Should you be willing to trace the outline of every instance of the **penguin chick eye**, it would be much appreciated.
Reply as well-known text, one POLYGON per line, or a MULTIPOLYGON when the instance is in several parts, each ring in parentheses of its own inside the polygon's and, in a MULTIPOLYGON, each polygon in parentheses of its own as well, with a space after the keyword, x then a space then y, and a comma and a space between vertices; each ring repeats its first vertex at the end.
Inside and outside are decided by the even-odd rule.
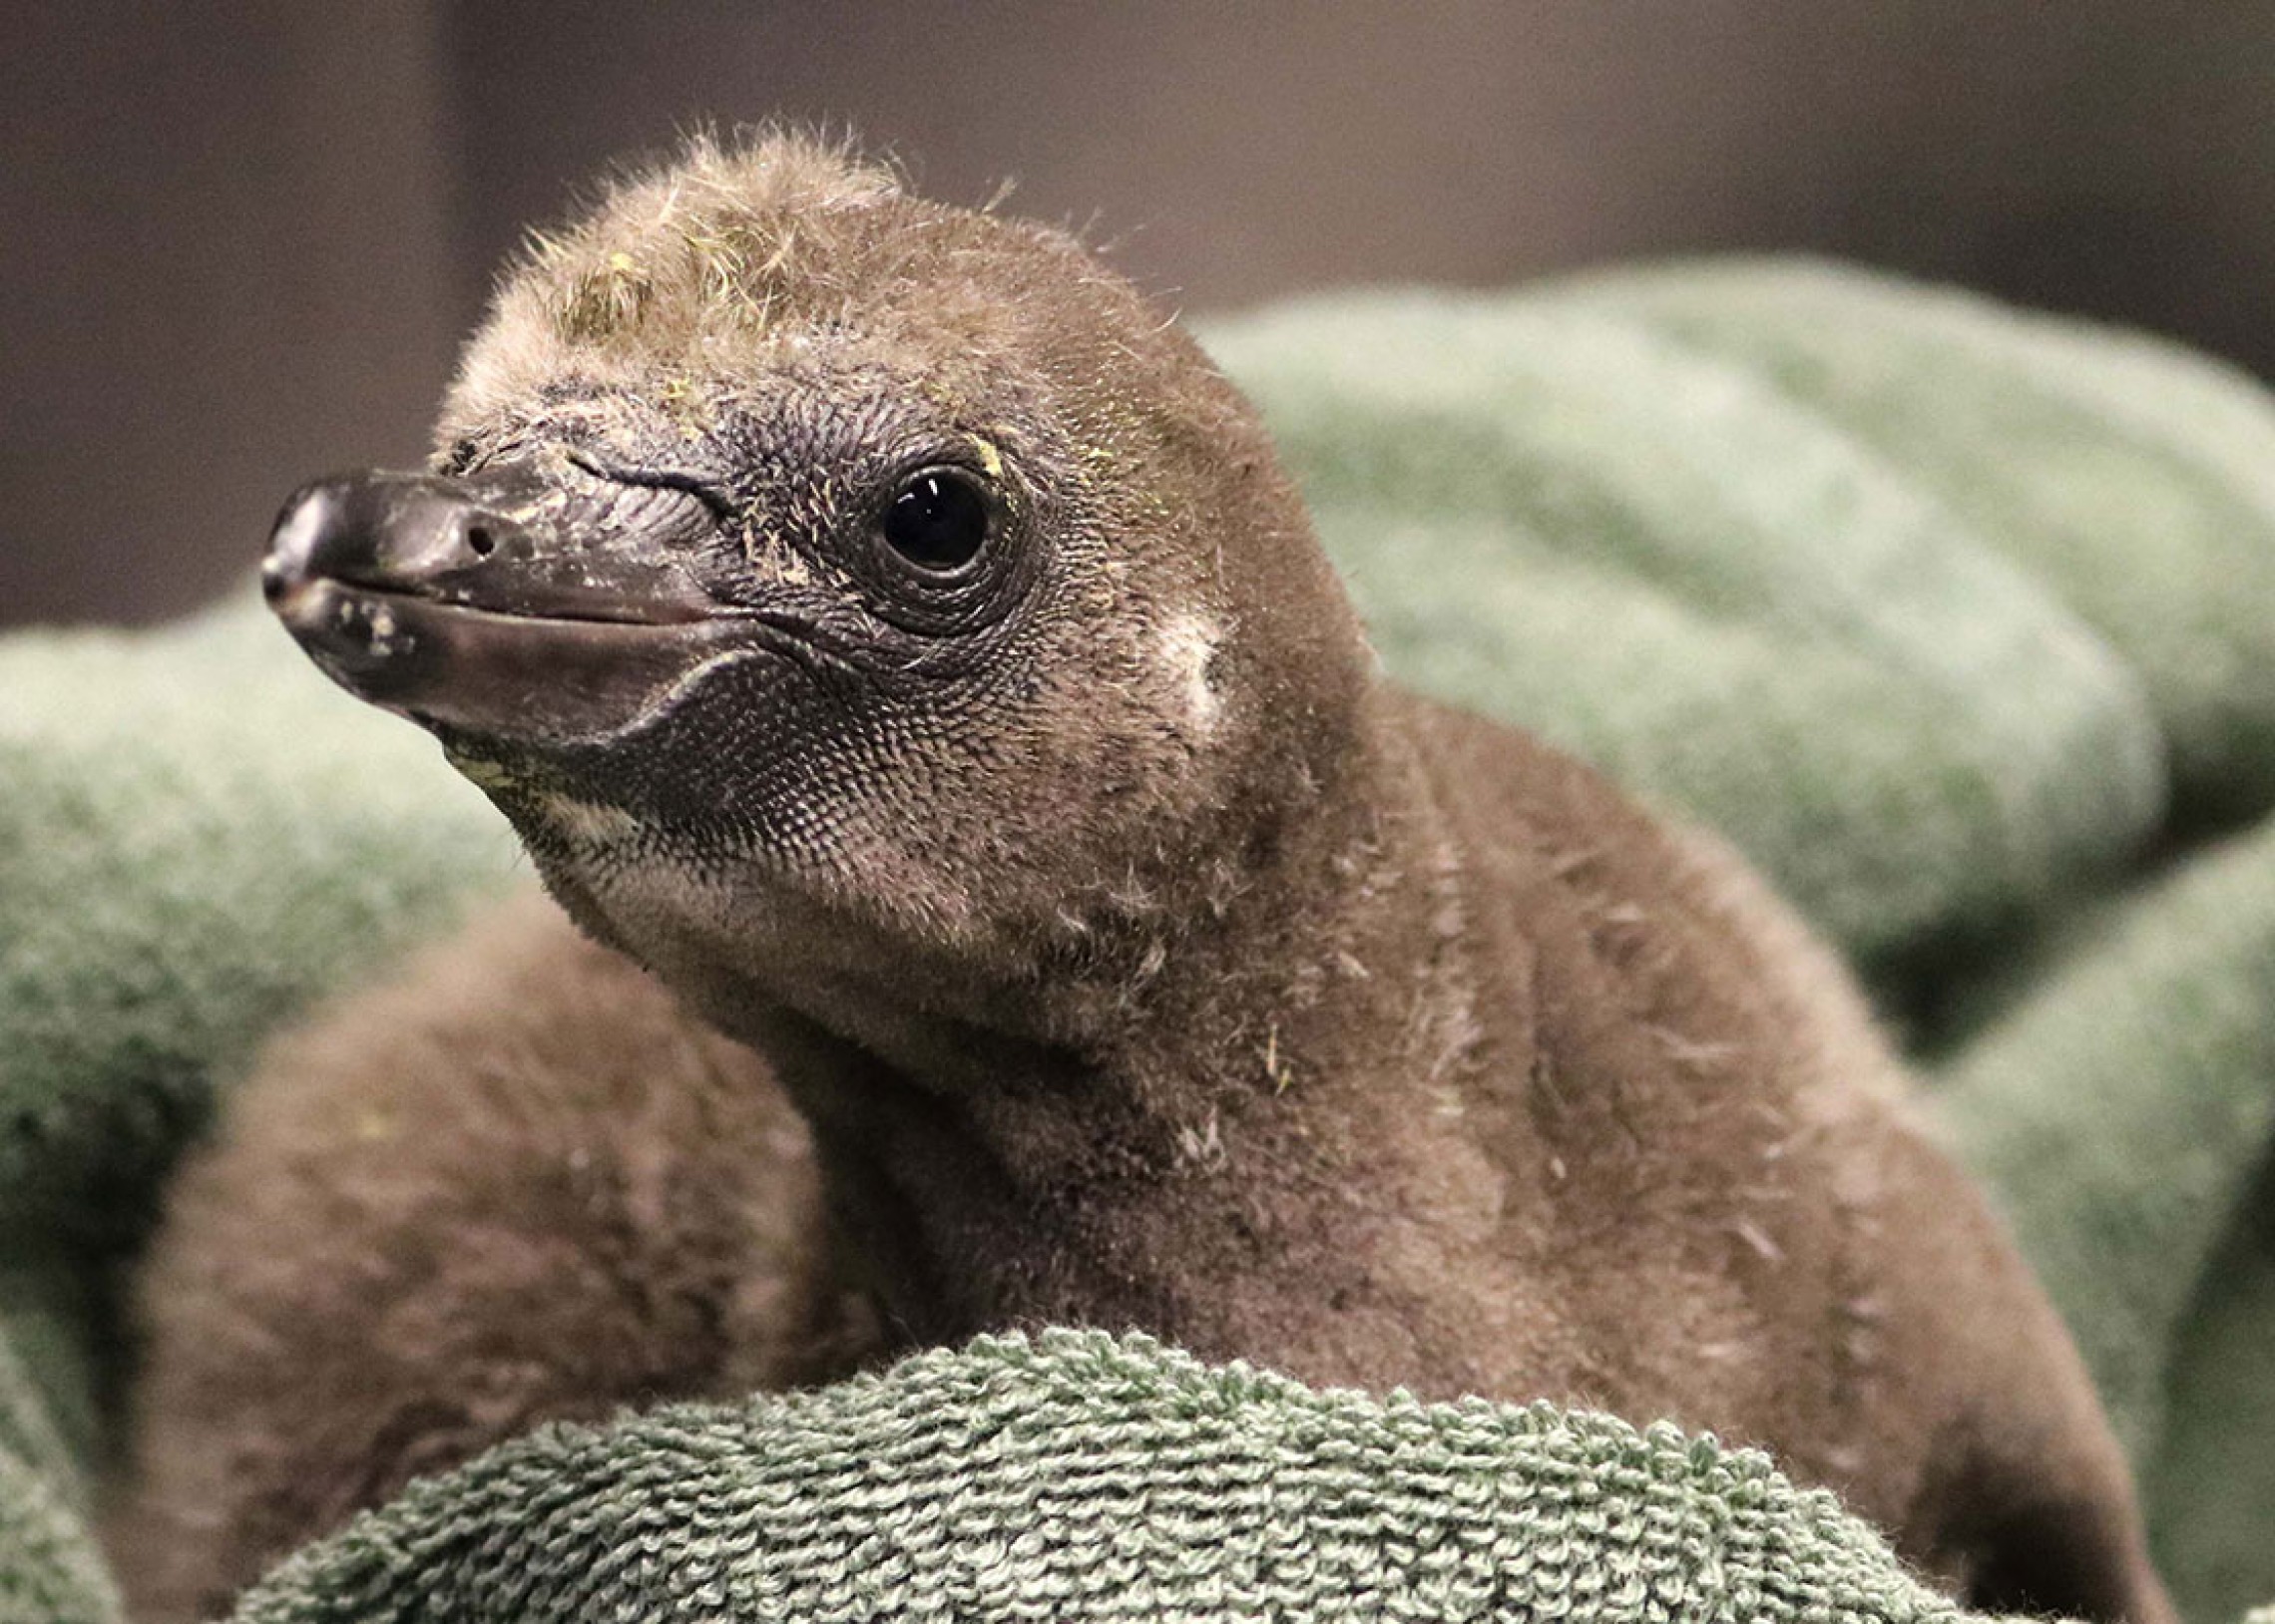
POLYGON ((950 574, 973 562, 988 539, 994 517, 987 497, 971 478, 953 469, 927 469, 911 476, 901 485, 885 510, 881 527, 885 542, 915 568, 934 574, 950 574))

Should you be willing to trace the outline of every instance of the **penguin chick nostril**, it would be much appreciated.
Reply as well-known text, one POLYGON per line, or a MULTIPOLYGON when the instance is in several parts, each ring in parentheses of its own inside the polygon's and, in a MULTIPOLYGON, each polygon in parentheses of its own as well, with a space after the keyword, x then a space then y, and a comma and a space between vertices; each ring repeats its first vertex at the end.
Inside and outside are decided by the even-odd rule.
POLYGON ((490 531, 484 525, 476 524, 468 528, 465 534, 466 545, 476 558, 488 558, 495 550, 495 541, 490 531))

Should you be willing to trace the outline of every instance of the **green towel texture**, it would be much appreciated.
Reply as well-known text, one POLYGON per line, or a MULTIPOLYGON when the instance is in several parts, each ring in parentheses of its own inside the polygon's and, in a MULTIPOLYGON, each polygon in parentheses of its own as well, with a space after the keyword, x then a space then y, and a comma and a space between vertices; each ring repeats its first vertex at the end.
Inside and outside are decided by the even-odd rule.
MULTIPOLYGON (((2226 1624, 2275 1594, 2275 404, 2250 381, 2185 351, 1833 266, 1729 261, 1620 272, 1493 295, 1379 292, 1306 301, 1210 325, 1202 336, 1267 412, 1395 676, 1556 738, 1652 800, 1725 831, 1858 963, 1937 1089, 1952 1142, 1991 1183, 2075 1329, 2141 1473, 2159 1555, 2189 1618, 2226 1624)), ((839 1389, 543 1431, 431 1482, 293 1559, 244 1604, 257 1620, 655 1618, 1889 1619, 1956 1615, 1905 1577, 1876 1538, 1757 1457, 1584 1414, 1311 1393, 1259 1372, 1206 1370, 1145 1340, 1057 1333, 935 1353, 839 1389)), ((0 1624, 117 1617, 86 1520, 123 1370, 111 1310, 166 1169, 266 1032, 332 987, 444 927, 483 893, 527 880, 503 825, 418 733, 333 691, 247 599, 159 633, 27 633, 0 640, 0 1624)))
POLYGON ((1239 1366, 1213 1371, 1148 1339, 1066 1330, 912 1358, 885 1376, 741 1408, 674 1407, 606 1428, 555 1427, 503 1446, 456 1475, 415 1485, 396 1503, 290 1562, 245 1600, 245 1624, 382 1624, 475 1619, 1100 1620, 1728 1620, 1731 1624, 1958 1619, 1957 1609, 1907 1577, 1878 1538, 1821 1491, 1796 1490, 1762 1456, 1583 1413, 1318 1392, 1239 1366), (599 1544, 618 1556, 606 1565, 561 1558, 599 1544))

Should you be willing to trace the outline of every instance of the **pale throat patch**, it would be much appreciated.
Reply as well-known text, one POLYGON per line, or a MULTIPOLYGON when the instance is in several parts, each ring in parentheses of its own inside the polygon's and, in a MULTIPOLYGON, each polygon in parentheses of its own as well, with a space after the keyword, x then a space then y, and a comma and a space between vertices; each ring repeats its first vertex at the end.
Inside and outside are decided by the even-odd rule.
POLYGON ((540 805, 546 818, 562 836, 579 845, 587 847, 612 845, 638 835, 640 826, 636 816, 621 807, 586 802, 552 791, 541 798, 540 805))
POLYGON ((1222 701, 1210 680, 1210 665, 1221 638, 1221 628, 1213 618, 1189 610, 1170 617, 1160 632, 1160 657, 1173 682, 1184 692, 1188 713, 1196 730, 1204 735, 1213 731, 1221 715, 1222 701))

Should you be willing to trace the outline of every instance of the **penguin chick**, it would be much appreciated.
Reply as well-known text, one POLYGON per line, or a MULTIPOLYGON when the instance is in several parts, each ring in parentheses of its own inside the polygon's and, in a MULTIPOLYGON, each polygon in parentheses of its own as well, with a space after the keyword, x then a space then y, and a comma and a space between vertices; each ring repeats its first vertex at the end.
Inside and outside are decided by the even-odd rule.
POLYGON ((138 1282, 146 1353, 134 1396, 131 1491, 106 1517, 106 1541, 137 1624, 215 1617, 271 1562, 422 1473, 447 1467, 546 1419, 603 1418, 627 1403, 794 1386, 843 1373, 880 1340, 865 1303, 834 1282, 809 1134, 753 1052, 685 1019, 669 994, 619 955, 591 944, 545 899, 525 895, 414 961, 394 983, 341 1004, 273 1044, 229 1100, 225 1132, 194 1156, 170 1189, 168 1217, 138 1282))
POLYGON ((1383 680, 1256 417, 1181 331, 1062 232, 916 200, 882 174, 811 146, 772 140, 735 153, 704 146, 536 248, 503 288, 444 408, 439 474, 330 480, 301 492, 280 521, 266 575, 273 606, 316 662, 351 689, 428 727, 514 824, 553 893, 586 930, 651 968, 707 1022, 763 1055, 811 1129, 830 1218, 896 1339, 924 1345, 1044 1321, 1143 1328, 1210 1359, 1246 1358, 1316 1383, 1586 1405, 1766 1446, 1799 1476, 1827 1485, 1978 1603, 2159 1624, 2171 1615, 2145 1554, 2125 1469, 2067 1336, 1981 1201, 1913 1120, 1901 1077, 1841 974, 1732 859, 1643 815, 1594 773, 1526 735, 1424 701, 1383 680))

